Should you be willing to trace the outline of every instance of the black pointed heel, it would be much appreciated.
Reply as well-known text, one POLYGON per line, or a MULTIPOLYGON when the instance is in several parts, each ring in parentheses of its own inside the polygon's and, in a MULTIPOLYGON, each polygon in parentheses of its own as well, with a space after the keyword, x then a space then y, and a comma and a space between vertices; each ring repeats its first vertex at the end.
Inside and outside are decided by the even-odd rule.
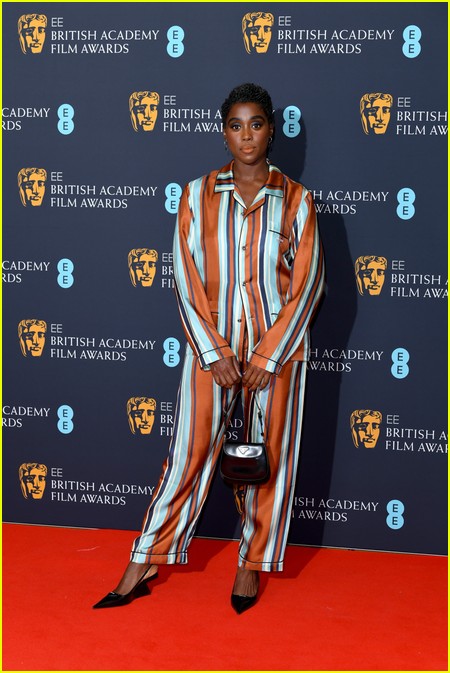
POLYGON ((158 577, 158 573, 156 573, 144 581, 145 574, 149 571, 147 570, 142 577, 129 593, 124 595, 114 592, 110 592, 103 598, 93 606, 93 609, 116 607, 128 604, 136 598, 145 596, 150 594, 150 590, 147 584, 158 577))
POLYGON ((250 608, 255 604, 257 599, 257 595, 251 597, 242 595, 232 594, 231 597, 231 602, 232 606, 237 613, 240 614, 250 608))
MULTIPOLYGON (((256 572, 256 591, 253 596, 243 595, 232 593, 231 596, 231 604, 235 611, 239 614, 249 609, 256 603, 260 584, 259 572, 255 571, 252 572, 256 572)), ((238 575, 240 569, 238 567, 238 575)), ((237 574, 236 577, 237 580, 237 574)), ((235 584, 236 587, 236 581, 235 584)))

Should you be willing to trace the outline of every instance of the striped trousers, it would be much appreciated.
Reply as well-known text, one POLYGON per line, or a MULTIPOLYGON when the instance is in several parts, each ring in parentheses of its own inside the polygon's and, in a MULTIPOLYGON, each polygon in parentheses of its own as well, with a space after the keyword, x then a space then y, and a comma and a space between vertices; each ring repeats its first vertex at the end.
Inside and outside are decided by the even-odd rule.
MULTIPOLYGON (((223 411, 233 397, 233 391, 222 388, 215 383, 211 372, 202 370, 189 346, 186 352, 178 395, 173 434, 162 474, 143 522, 141 535, 133 542, 131 560, 140 563, 170 564, 187 563, 187 548, 194 534, 196 525, 210 487, 220 452, 223 436, 217 442, 217 435, 221 427, 223 411)), ((306 370, 306 362, 289 361, 266 389, 258 393, 258 401, 262 409, 265 421, 265 440, 270 464, 270 480, 262 485, 246 486, 245 490, 238 564, 242 568, 266 571, 282 571, 284 555, 290 523, 292 502, 299 455, 306 370)), ((242 392, 246 440, 261 441, 261 430, 252 394, 246 388, 242 392)))

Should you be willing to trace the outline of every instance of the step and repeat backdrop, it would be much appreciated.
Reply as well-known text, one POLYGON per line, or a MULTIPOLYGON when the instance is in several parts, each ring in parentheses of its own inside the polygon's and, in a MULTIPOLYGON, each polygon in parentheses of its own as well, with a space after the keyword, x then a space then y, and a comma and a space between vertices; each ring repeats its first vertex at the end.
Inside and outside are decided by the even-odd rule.
MULTIPOLYGON (((435 554, 446 554, 446 495, 447 449, 445 372, 447 283, 446 262, 446 3, 73 3, 4 3, 3 8, 4 95, 2 112, 4 159, 4 392, 3 399, 4 519, 11 522, 137 530, 157 482, 172 432, 177 388, 185 343, 173 292, 172 241, 179 198, 186 182, 228 163, 230 157, 224 148, 219 108, 230 89, 250 80, 270 90, 275 108, 276 135, 270 161, 313 192, 326 255, 327 290, 313 328, 301 460, 292 514, 290 543, 435 554)), ((240 524, 231 490, 217 478, 196 533, 207 537, 235 538, 240 524)), ((237 438, 243 422, 238 413, 228 431, 237 438)))

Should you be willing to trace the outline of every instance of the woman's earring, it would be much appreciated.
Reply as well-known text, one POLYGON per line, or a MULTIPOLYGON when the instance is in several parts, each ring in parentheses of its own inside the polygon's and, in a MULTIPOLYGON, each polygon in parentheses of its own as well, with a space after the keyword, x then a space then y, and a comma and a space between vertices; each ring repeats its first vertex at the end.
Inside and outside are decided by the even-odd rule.
POLYGON ((226 140, 224 137, 224 145, 225 151, 228 151, 228 145, 226 140))

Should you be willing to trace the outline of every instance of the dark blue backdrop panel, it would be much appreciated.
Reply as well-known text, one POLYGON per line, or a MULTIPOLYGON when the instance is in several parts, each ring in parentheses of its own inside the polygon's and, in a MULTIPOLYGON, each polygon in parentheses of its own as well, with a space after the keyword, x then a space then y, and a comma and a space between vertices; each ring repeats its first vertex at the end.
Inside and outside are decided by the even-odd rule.
MULTIPOLYGON (((270 91, 275 106, 276 136, 270 160, 313 192, 326 256, 328 287, 312 331, 301 460, 292 512, 290 543, 439 554, 446 553, 446 483, 447 439, 445 409, 446 239, 446 79, 442 64, 446 56, 447 3, 301 3, 44 3, 3 4, 4 95, 3 120, 4 164, 4 514, 7 521, 62 525, 138 529, 159 477, 172 429, 184 340, 173 291, 171 247, 180 190, 187 181, 226 164, 231 159, 224 149, 218 109, 232 87, 245 81, 258 82, 270 91), (127 413, 137 406, 154 420, 148 426, 127 413), (145 281, 131 261, 148 262, 152 276, 145 281)), ((197 531, 202 536, 230 538, 240 535, 231 489, 216 478, 197 531)), ((229 432, 239 433, 239 412, 229 432)))

